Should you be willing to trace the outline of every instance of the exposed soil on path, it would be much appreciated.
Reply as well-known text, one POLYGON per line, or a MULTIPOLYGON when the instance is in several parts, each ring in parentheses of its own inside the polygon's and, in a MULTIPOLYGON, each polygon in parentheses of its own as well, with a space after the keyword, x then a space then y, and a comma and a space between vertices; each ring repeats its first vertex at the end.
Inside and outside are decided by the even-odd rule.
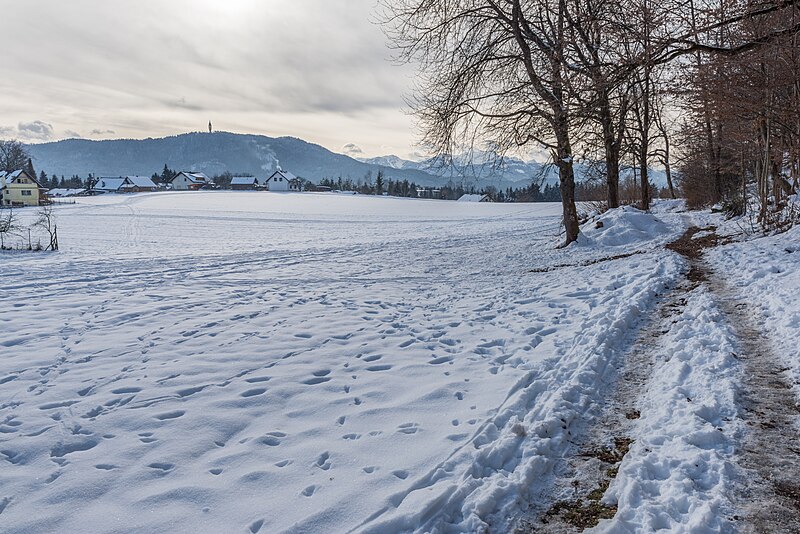
POLYGON ((686 294, 701 285, 706 285, 735 333, 739 354, 735 355, 743 367, 743 377, 737 393, 738 409, 749 430, 741 438, 736 460, 740 481, 733 499, 742 516, 735 517, 738 531, 750 533, 800 533, 800 410, 780 362, 765 336, 755 325, 749 305, 738 298, 704 259, 704 250, 729 242, 728 238, 717 236, 715 227, 700 228, 693 226, 666 248, 684 256, 690 262, 686 280, 664 297, 655 315, 645 326, 623 359, 616 383, 604 406, 596 410, 594 422, 578 443, 578 453, 565 460, 551 493, 555 500, 549 509, 531 510, 531 516, 518 524, 515 534, 581 532, 616 514, 616 507, 602 505, 601 500, 631 443, 629 437, 636 419, 641 416, 635 408, 650 379, 660 347, 661 337, 668 332, 674 316, 681 313, 686 304, 686 294))
POLYGON ((684 294, 692 288, 690 283, 684 283, 666 294, 652 319, 646 324, 622 360, 614 388, 597 418, 581 440, 578 453, 566 460, 563 473, 556 482, 552 492, 557 500, 550 508, 520 523, 514 534, 566 533, 581 532, 585 529, 596 526, 601 520, 613 518, 617 511, 616 507, 602 504, 601 500, 617 473, 618 468, 633 442, 630 438, 634 426, 641 415, 638 409, 638 402, 648 384, 658 356, 662 336, 667 333, 675 315, 679 314, 686 304, 684 294))
POLYGON ((736 458, 742 477, 735 496, 735 503, 743 513, 739 527, 742 532, 771 533, 800 533, 800 434, 798 424, 800 420, 800 410, 784 369, 766 337, 753 321, 753 312, 747 302, 741 301, 703 259, 703 250, 725 242, 711 228, 703 229, 692 227, 678 240, 667 247, 687 257, 690 263, 689 278, 706 284, 735 333, 739 351, 736 356, 743 366, 743 376, 737 396, 737 402, 741 417, 748 426, 748 432, 743 436, 736 458), (702 231, 707 232, 701 238, 694 237, 702 231))

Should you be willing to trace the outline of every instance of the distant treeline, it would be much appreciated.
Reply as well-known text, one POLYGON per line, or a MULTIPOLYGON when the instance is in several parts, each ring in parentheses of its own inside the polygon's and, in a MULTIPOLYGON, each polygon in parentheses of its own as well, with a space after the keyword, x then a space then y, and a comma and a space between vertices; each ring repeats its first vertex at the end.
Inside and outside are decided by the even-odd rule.
MULTIPOLYGON (((396 197, 456 200, 466 194, 477 194, 486 195, 494 202, 561 202, 561 194, 558 184, 544 183, 542 179, 532 181, 528 186, 517 188, 508 187, 504 190, 489 186, 481 188, 456 184, 452 182, 440 187, 425 186, 404 180, 400 181, 385 177, 380 170, 373 180, 370 172, 363 178, 355 181, 350 178, 322 179, 318 185, 304 179, 304 189, 312 189, 316 185, 333 190, 355 192, 365 195, 386 195, 396 197)), ((76 175, 68 178, 53 175, 48 177, 47 173, 40 171, 39 180, 43 187, 50 189, 79 188, 91 188, 97 180, 91 173, 88 178, 83 179, 76 175)), ((605 199, 606 193, 605 185, 594 180, 576 184, 576 199, 580 201, 601 201, 605 199)), ((638 181, 630 177, 620 182, 620 198, 625 203, 634 202, 640 194, 638 181)), ((165 164, 161 173, 154 173, 151 177, 154 183, 161 185, 169 184, 178 173, 165 164)), ((251 176, 250 172, 235 174, 226 172, 212 177, 213 181, 222 188, 229 188, 233 176, 251 176)), ((669 197, 667 188, 660 189, 655 184, 651 184, 651 190, 658 192, 658 196, 665 198, 669 197)), ((32 176, 37 175, 29 159, 25 168, 32 176)))

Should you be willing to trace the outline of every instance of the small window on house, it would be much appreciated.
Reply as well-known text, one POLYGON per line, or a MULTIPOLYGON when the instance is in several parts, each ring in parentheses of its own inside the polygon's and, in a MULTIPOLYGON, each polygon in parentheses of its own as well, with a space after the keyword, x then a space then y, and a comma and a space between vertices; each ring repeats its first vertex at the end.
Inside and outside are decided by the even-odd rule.
POLYGON ((29 190, 22 190, 21 193, 22 196, 31 196, 32 192, 29 190))

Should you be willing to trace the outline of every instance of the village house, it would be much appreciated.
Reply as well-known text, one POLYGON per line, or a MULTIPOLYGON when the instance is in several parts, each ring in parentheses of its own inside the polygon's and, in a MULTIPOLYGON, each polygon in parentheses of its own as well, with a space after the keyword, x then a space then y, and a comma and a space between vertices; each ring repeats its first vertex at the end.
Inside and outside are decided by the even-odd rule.
POLYGON ((290 172, 281 170, 278 170, 266 180, 266 185, 271 192, 302 191, 302 180, 298 178, 290 172))
POLYGON ((232 190, 255 190, 264 189, 264 188, 256 177, 250 177, 236 176, 231 179, 231 183, 230 185, 232 190))
POLYGON ((144 176, 126 176, 126 183, 122 185, 125 192, 132 192, 136 193, 141 192, 153 192, 158 191, 158 186, 154 183, 150 177, 144 176))
POLYGON ((217 186, 210 178, 203 173, 197 172, 181 172, 175 176, 171 182, 172 189, 178 191, 183 191, 207 189, 215 189, 217 186))
POLYGON ((128 176, 124 177, 101 177, 96 183, 93 190, 97 192, 112 193, 124 193, 147 192, 157 191, 158 187, 149 177, 137 176, 128 176))
POLYGON ((47 201, 46 196, 46 189, 42 187, 36 179, 23 170, 19 170, 10 173, 0 172, 0 204, 7 206, 21 207, 22 206, 38 206, 47 201))
POLYGON ((93 190, 97 192, 108 193, 115 193, 119 192, 125 180, 123 177, 113 178, 108 177, 104 177, 97 180, 97 181, 94 185, 93 190))

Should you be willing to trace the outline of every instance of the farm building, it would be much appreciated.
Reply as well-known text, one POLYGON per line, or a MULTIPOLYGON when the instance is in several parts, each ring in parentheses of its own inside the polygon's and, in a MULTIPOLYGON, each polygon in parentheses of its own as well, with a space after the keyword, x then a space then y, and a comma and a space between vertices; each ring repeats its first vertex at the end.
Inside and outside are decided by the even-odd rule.
POLYGON ((258 178, 254 177, 248 177, 236 176, 231 179, 231 190, 256 190, 265 188, 261 184, 258 178))
POLYGON ((158 191, 158 187, 149 177, 137 176, 128 176, 124 177, 101 177, 96 183, 93 190, 97 192, 112 193, 123 193, 146 192, 158 191))
POLYGON ((0 204, 8 206, 38 206, 46 199, 45 194, 47 190, 33 177, 29 176, 27 172, 23 170, 19 170, 10 173, 0 172, 0 204))
POLYGON ((123 183, 123 189, 127 192, 153 192, 158 190, 157 186, 150 177, 144 176, 127 176, 125 185, 123 183))

